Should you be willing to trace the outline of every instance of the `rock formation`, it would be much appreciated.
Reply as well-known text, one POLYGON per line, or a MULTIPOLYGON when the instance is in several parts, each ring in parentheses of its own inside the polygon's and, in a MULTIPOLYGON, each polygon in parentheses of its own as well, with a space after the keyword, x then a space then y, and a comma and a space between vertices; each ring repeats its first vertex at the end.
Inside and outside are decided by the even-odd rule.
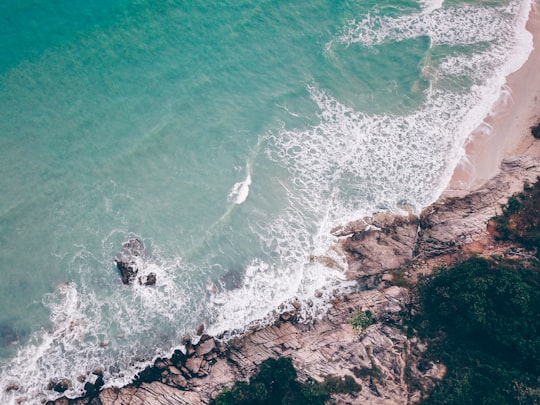
POLYGON ((123 284, 131 284, 135 279, 139 271, 141 264, 141 258, 144 253, 144 245, 142 241, 138 239, 130 239, 122 245, 122 250, 116 255, 114 260, 118 269, 121 274, 123 284))
MULTIPOLYGON (((311 377, 320 381, 326 376, 351 376, 363 388, 353 396, 342 394, 337 398, 338 403, 354 402, 377 404, 407 403, 410 398, 420 398, 421 393, 417 388, 410 389, 407 379, 411 376, 424 382, 426 391, 445 370, 442 366, 431 363, 421 371, 413 365, 422 348, 418 341, 409 341, 399 326, 401 322, 400 310, 408 298, 408 290, 395 286, 376 290, 349 293, 335 298, 333 306, 323 318, 310 324, 278 320, 271 326, 247 333, 224 343, 205 334, 195 346, 188 342, 183 351, 177 350, 170 359, 159 358, 128 387, 103 389, 98 397, 102 404, 193 404, 206 403, 220 392, 224 386, 231 385, 235 380, 246 379, 254 373, 260 363, 268 357, 288 356, 292 358, 301 378, 311 377), (351 313, 371 309, 378 322, 358 334, 350 324, 351 313)), ((75 400, 59 399, 55 404, 89 404, 91 397, 75 400)), ((293 311, 293 317, 298 318, 298 313, 293 311)))
POLYGON ((138 277, 136 276, 144 271, 144 261, 143 261, 146 251, 144 244, 141 240, 136 238, 129 240, 122 245, 122 250, 118 253, 116 255, 114 260, 119 271, 120 271, 123 284, 129 285, 137 279, 140 285, 155 285, 157 281, 156 273, 150 272, 146 274, 142 274, 138 277))

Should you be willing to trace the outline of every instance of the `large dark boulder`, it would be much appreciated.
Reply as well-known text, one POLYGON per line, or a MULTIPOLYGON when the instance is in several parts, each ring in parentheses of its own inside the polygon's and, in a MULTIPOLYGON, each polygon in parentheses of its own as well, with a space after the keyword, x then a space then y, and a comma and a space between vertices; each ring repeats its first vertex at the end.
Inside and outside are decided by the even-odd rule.
POLYGON ((122 250, 118 253, 116 255, 114 260, 118 269, 121 274, 123 284, 131 284, 135 279, 140 269, 142 257, 144 255, 145 249, 143 242, 139 239, 134 238, 129 240, 122 245, 122 250))
POLYGON ((151 272, 144 276, 139 277, 139 284, 144 285, 149 285, 147 286, 154 285, 155 285, 157 280, 156 275, 155 273, 151 272))
POLYGON ((123 243, 121 251, 117 253, 114 259, 117 267, 121 274, 122 282, 127 285, 131 284, 137 280, 140 285, 152 286, 156 284, 157 280, 156 274, 153 272, 148 272, 147 266, 145 266, 146 254, 146 250, 143 242, 139 238, 134 238, 123 243))

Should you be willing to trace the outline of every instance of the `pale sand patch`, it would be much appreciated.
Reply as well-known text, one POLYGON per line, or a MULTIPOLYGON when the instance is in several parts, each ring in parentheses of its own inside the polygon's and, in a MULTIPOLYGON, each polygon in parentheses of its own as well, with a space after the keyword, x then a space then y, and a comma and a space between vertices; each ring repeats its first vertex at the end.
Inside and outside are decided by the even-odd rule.
POLYGON ((527 154, 534 156, 540 156, 540 142, 535 142, 530 133, 530 128, 540 120, 540 4, 535 2, 531 9, 526 27, 533 35, 533 50, 521 68, 508 76, 500 97, 482 124, 469 136, 465 149, 466 154, 456 169, 444 195, 460 195, 480 187, 489 179, 498 173, 501 161, 506 157, 527 154))

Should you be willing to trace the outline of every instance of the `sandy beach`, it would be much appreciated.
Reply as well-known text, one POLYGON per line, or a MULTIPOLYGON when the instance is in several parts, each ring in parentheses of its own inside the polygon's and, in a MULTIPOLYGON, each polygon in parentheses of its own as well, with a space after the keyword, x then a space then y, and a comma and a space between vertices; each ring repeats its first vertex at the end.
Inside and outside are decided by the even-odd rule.
POLYGON ((501 90, 501 96, 483 122, 468 138, 465 148, 466 153, 455 170, 445 194, 450 196, 463 194, 481 186, 489 179, 497 174, 501 162, 505 157, 526 154, 533 156, 540 156, 540 148, 530 135, 530 128, 540 120, 540 6, 537 2, 533 2, 526 27, 533 35, 533 50, 521 68, 508 76, 505 85, 501 90))

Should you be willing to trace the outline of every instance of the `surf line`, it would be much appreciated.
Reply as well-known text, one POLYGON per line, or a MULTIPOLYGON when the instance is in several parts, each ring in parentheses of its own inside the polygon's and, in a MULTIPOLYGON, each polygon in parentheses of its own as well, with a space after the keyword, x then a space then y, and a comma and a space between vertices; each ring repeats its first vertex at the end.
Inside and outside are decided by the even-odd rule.
POLYGON ((267 136, 261 136, 256 144, 250 152, 246 160, 245 167, 246 176, 243 181, 238 182, 234 184, 227 197, 227 203, 225 211, 221 217, 210 226, 203 236, 190 251, 186 253, 185 258, 189 258, 203 246, 210 239, 215 237, 216 233, 223 229, 227 221, 231 216, 236 207, 242 204, 247 200, 252 182, 252 171, 253 163, 260 152, 263 145, 267 139, 267 136))

